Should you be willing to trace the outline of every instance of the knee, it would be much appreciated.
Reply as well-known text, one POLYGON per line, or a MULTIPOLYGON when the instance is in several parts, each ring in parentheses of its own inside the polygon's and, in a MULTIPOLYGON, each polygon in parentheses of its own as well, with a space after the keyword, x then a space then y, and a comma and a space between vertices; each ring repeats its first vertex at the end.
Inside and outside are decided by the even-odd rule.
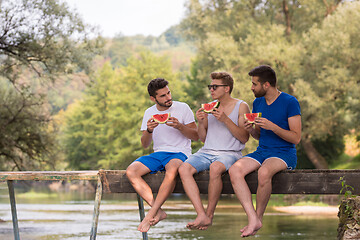
POLYGON ((131 164, 126 170, 126 175, 128 179, 132 179, 136 177, 137 177, 136 168, 134 168, 131 164))
POLYGON ((184 163, 179 167, 178 172, 179 174, 182 179, 193 175, 192 170, 193 167, 189 164, 188 163, 184 163))
POLYGON ((210 167, 210 178, 216 178, 221 177, 221 176, 226 170, 225 166, 221 163, 217 164, 211 164, 210 167))
POLYGON ((175 177, 179 174, 178 173, 179 168, 177 168, 173 167, 175 168, 166 169, 165 173, 165 177, 168 178, 172 179, 177 178, 175 177))
POLYGON ((237 162, 231 166, 228 171, 230 178, 231 179, 233 179, 241 177, 245 177, 245 175, 242 170, 241 164, 238 162, 237 162))
POLYGON ((258 182, 259 186, 262 186, 268 184, 270 181, 271 183, 272 178, 272 174, 271 173, 268 169, 264 168, 260 168, 258 171, 258 182))

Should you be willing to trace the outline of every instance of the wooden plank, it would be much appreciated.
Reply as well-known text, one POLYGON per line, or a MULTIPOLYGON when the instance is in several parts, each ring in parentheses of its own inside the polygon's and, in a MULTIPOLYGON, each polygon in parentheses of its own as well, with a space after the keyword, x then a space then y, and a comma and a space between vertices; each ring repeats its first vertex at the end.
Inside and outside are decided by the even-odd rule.
POLYGON ((15 180, 33 180, 37 181, 44 180, 97 180, 98 171, 19 171, 17 172, 0 172, 0 181, 15 180))
POLYGON ((98 176, 97 188, 95 198, 94 208, 93 215, 92 225, 90 235, 90 240, 94 240, 96 239, 98 223, 99 218, 100 210, 101 199, 103 194, 101 178, 99 177, 98 176))
MULTIPOLYGON (((353 194, 360 194, 360 170, 293 170, 295 171, 286 170, 278 173, 273 177, 273 187, 272 194, 340 194, 341 187, 340 177, 344 177, 346 184, 354 187, 353 194)), ((100 170, 99 173, 103 183, 103 190, 107 193, 135 193, 125 174, 125 170, 100 170)), ((149 184, 153 192, 157 192, 165 175, 166 174, 162 172, 154 174, 148 174, 143 177, 145 181, 149 184)), ((201 193, 207 194, 209 175, 209 171, 204 171, 194 176, 201 193)), ((257 172, 253 172, 246 176, 246 180, 252 193, 256 193, 257 185, 257 172)), ((223 176, 223 194, 234 194, 229 175, 226 172, 223 176)), ((174 193, 184 193, 180 178, 178 177, 174 193)))
POLYGON ((17 213, 16 206, 15 194, 12 180, 8 180, 10 181, 7 181, 8 185, 9 195, 11 208, 12 216, 13 228, 14 236, 14 240, 20 240, 19 230, 18 223, 17 213))

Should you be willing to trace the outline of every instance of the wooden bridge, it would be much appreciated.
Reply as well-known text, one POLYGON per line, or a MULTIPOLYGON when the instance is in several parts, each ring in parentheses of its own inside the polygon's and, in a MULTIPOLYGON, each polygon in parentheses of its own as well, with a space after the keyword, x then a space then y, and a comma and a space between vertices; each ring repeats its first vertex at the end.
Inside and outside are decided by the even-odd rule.
MULTIPOLYGON (((12 214, 13 227, 15 240, 20 240, 13 181, 43 181, 82 180, 97 181, 97 185, 92 224, 90 234, 90 240, 95 240, 96 236, 99 214, 101 200, 103 193, 135 193, 125 174, 125 170, 102 170, 98 171, 65 171, 67 172, 55 171, 23 172, 0 172, 0 181, 7 181, 12 214)), ((348 185, 353 187, 353 194, 360 195, 360 169, 355 170, 286 170, 278 173, 273 177, 272 186, 273 184, 272 194, 340 194, 342 187, 340 180, 341 177, 348 185)), ((149 174, 144 176, 145 181, 149 184, 153 192, 157 192, 165 175, 164 173, 160 172, 155 174, 149 174)), ((209 173, 206 171, 195 175, 195 179, 199 187, 200 193, 207 194, 209 173)), ((257 172, 253 172, 246 176, 246 180, 252 193, 256 193, 257 185, 257 172)), ((234 194, 229 176, 226 172, 223 176, 223 194, 234 194)), ((139 206, 140 220, 144 219, 144 210, 143 201, 138 194, 138 202, 139 206)), ((181 181, 178 177, 174 193, 184 193, 181 181)), ((148 239, 147 233, 142 233, 144 239, 148 239)))

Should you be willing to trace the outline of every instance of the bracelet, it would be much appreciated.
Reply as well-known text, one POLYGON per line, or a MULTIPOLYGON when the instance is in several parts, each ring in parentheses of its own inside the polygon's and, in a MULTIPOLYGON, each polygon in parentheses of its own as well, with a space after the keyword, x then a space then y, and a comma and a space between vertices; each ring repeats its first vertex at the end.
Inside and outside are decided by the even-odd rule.
POLYGON ((148 127, 147 129, 147 132, 151 134, 152 132, 153 134, 153 131, 149 131, 148 127))

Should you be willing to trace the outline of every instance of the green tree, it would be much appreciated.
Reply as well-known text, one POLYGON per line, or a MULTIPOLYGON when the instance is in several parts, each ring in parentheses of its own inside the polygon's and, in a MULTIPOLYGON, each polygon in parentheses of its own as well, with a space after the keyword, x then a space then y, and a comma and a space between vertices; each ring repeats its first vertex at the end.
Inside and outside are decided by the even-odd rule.
POLYGON ((53 137, 48 134, 46 125, 51 119, 47 109, 45 92, 37 92, 33 85, 49 83, 54 82, 59 75, 81 70, 89 71, 92 57, 97 51, 99 42, 95 32, 83 23, 77 14, 70 11, 67 5, 55 0, 17 0, 13 1, 3 0, 0 5, 0 78, 2 89, 1 105, 0 158, 3 168, 23 170, 32 168, 39 169, 41 165, 34 164, 33 159, 43 159, 46 152, 51 150, 53 137))
POLYGON ((360 74, 358 67, 360 60, 359 56, 360 46, 357 37, 360 33, 356 23, 360 18, 360 2, 344 4, 338 8, 335 14, 329 16, 325 19, 320 27, 314 26, 308 33, 304 35, 303 48, 303 53, 300 57, 299 67, 302 75, 298 77, 294 87, 304 109, 303 114, 303 126, 304 132, 302 140, 302 144, 305 149, 310 147, 310 153, 312 153, 314 165, 318 167, 322 167, 326 166, 325 160, 315 152, 311 145, 311 141, 327 140, 332 136, 336 136, 341 138, 352 129, 359 130, 359 118, 360 88, 359 84, 360 74))

